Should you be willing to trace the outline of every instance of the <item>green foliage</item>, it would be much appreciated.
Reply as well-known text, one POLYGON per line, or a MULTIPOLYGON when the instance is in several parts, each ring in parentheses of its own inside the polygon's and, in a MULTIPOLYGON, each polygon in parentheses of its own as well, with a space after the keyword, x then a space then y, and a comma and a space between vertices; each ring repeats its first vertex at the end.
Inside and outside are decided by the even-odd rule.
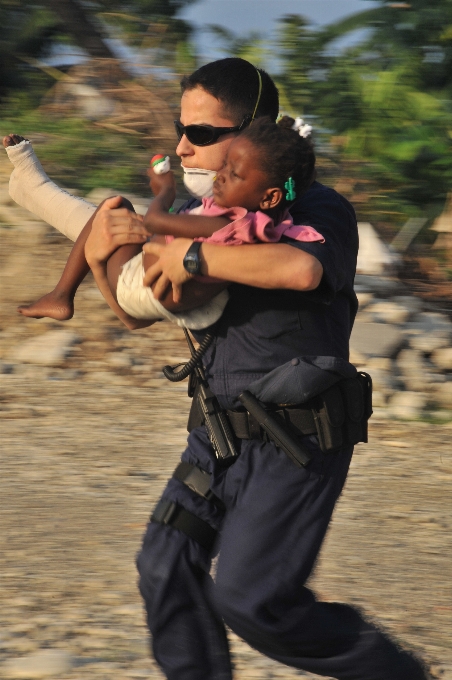
POLYGON ((282 105, 288 113, 296 114, 304 111, 306 106, 311 100, 313 89, 310 82, 309 72, 318 65, 319 49, 317 36, 315 32, 309 30, 308 23, 303 17, 295 15, 288 15, 280 21, 277 40, 278 53, 282 66, 281 72, 276 79, 282 96, 282 105))
POLYGON ((8 90, 16 88, 25 88, 29 83, 29 69, 26 65, 25 59, 34 59, 44 54, 57 34, 58 30, 58 23, 52 14, 38 5, 27 8, 21 3, 10 0, 0 0, 0 24, 3 28, 0 34, 0 99, 8 90))
POLYGON ((149 161, 149 152, 141 146, 137 137, 113 132, 82 119, 74 118, 54 119, 35 111, 25 113, 18 117, 14 114, 19 101, 15 100, 7 112, 7 116, 0 118, 0 129, 9 132, 15 132, 29 138, 44 138, 46 143, 37 145, 39 157, 48 173, 57 183, 85 194, 97 187, 102 187, 145 195, 149 192, 145 171, 149 161))
POLYGON ((312 30, 301 17, 287 16, 280 23, 279 43, 282 73, 279 79, 283 87, 284 101, 289 104, 289 111, 315 117, 318 128, 324 126, 341 140, 332 159, 337 166, 358 176, 350 177, 350 187, 364 181, 372 190, 367 193, 365 209, 390 222, 418 214, 434 214, 439 211, 452 184, 452 128, 450 113, 452 106, 452 0, 413 0, 406 3, 381 2, 380 7, 365 11, 319 30, 312 30), (338 53, 330 49, 331 42, 359 28, 371 29, 362 43, 338 53))

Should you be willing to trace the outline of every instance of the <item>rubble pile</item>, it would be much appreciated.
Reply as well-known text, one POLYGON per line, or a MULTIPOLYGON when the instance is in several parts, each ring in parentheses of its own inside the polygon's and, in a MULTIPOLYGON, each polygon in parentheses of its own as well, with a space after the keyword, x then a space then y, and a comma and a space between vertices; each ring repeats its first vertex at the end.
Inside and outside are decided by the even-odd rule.
POLYGON ((351 339, 351 361, 361 370, 365 370, 371 374, 373 380, 375 413, 382 417, 417 418, 424 414, 440 420, 452 420, 452 324, 447 315, 427 309, 419 298, 400 294, 400 283, 385 281, 384 297, 378 281, 369 281, 367 277, 365 282, 356 285, 360 302, 360 308, 351 339), (389 283, 393 283, 393 291, 389 290, 389 283))
POLYGON ((359 310, 351 338, 351 361, 359 369, 371 373, 374 389, 374 413, 381 418, 415 419, 420 418, 448 421, 452 419, 452 323, 448 315, 438 310, 435 305, 411 294, 409 290, 395 275, 398 256, 383 244, 369 224, 359 224, 360 242, 360 252, 355 287, 359 302, 359 310))

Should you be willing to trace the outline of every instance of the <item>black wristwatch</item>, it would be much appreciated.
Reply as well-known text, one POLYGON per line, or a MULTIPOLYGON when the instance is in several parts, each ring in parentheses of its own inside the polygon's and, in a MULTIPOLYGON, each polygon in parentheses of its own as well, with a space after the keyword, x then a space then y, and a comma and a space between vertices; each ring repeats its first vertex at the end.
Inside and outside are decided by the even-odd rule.
POLYGON ((201 274, 201 261, 199 253, 202 243, 201 241, 194 241, 189 248, 183 260, 183 265, 187 272, 188 272, 192 275, 197 275, 201 274))

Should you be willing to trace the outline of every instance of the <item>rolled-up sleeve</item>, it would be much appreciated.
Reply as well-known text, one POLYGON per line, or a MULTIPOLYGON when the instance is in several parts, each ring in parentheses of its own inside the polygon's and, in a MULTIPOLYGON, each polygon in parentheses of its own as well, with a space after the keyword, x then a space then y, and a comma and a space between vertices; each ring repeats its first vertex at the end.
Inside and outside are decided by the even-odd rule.
POLYGON ((356 262, 356 257, 358 242, 356 218, 350 204, 335 192, 330 191, 315 191, 315 200, 309 200, 309 211, 303 209, 303 199, 294 205, 291 213, 295 224, 302 224, 311 226, 324 236, 325 242, 303 242, 283 237, 281 241, 312 255, 319 261, 323 269, 323 277, 316 291, 310 291, 310 297, 325 304, 330 304, 338 292, 344 288, 356 262))

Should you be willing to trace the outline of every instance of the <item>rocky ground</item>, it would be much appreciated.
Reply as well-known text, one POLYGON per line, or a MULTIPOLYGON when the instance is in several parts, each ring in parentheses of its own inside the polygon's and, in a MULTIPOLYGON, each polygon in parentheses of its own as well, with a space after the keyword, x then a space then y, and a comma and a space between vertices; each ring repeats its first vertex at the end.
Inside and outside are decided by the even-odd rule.
MULTIPOLYGON (((161 378, 161 365, 187 357, 180 331, 165 323, 132 334, 122 329, 107 309, 90 279, 81 287, 74 319, 64 324, 43 320, 28 320, 16 314, 15 307, 48 291, 55 281, 71 245, 45 226, 4 202, 0 228, 0 386, 0 410, 2 437, 0 492, 1 505, 0 678, 56 677, 62 680, 96 680, 163 677, 150 659, 141 601, 137 591, 134 560, 147 519, 184 444, 187 404, 184 385, 171 385, 161 378)), ((358 446, 347 484, 339 503, 311 585, 322 599, 352 602, 404 644, 421 654, 431 665, 436 677, 452 680, 452 604, 450 578, 452 550, 450 425, 433 426, 424 421, 395 422, 381 416, 371 424, 371 444, 358 446)), ((312 677, 266 660, 231 635, 237 680, 312 677)))

